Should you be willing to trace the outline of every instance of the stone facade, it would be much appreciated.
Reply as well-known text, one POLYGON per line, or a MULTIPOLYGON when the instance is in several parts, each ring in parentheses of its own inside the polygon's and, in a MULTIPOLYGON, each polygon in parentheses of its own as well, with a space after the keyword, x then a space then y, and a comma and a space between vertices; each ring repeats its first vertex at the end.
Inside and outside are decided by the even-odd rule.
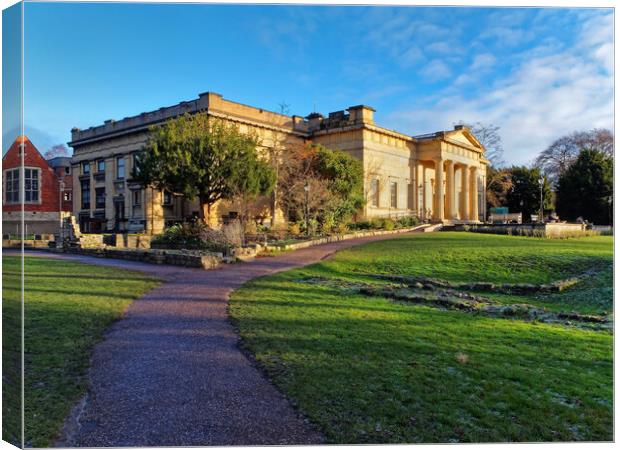
MULTIPOLYGON (((315 112, 305 117, 284 115, 230 101, 215 93, 204 93, 194 100, 116 121, 108 119, 103 125, 82 130, 73 128, 71 145, 74 150, 72 165, 74 200, 73 209, 84 231, 96 232, 113 230, 122 232, 131 231, 161 232, 167 224, 198 214, 198 204, 148 188, 144 189, 130 178, 135 158, 148 139, 148 128, 183 114, 201 112, 235 123, 242 132, 253 131, 259 136, 263 149, 280 148, 312 142, 347 152, 363 162, 367 203, 363 212, 366 218, 378 217, 416 215, 429 220, 455 222, 475 222, 484 217, 484 190, 487 162, 484 156, 484 149, 467 128, 458 126, 454 129, 420 136, 409 136, 374 124, 374 109, 363 105, 350 107, 345 111, 332 112, 326 117, 315 112)), ((271 224, 284 221, 274 199, 264 199, 264 205, 271 224)), ((215 208, 214 219, 219 222, 230 212, 236 210, 234 204, 220 202, 215 208)))

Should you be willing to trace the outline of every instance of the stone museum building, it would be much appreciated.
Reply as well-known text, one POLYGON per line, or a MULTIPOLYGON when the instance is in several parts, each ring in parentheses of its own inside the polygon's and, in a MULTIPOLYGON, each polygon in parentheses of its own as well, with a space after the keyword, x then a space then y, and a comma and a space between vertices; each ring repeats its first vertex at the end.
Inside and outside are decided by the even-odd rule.
MULTIPOLYGON (((198 214, 198 204, 167 192, 161 192, 139 185, 131 176, 138 155, 148 138, 150 127, 187 113, 205 112, 210 116, 236 123, 241 132, 254 131, 260 138, 262 147, 286 150, 287 146, 308 143, 317 143, 329 148, 345 151, 363 162, 366 203, 363 212, 364 218, 414 216, 438 222, 477 222, 485 217, 485 181, 487 165, 483 147, 466 126, 457 126, 451 130, 411 136, 379 126, 374 121, 374 109, 365 105, 352 106, 345 110, 328 113, 327 117, 315 112, 306 117, 285 115, 227 100, 217 93, 208 92, 199 95, 197 99, 119 120, 108 120, 101 125, 82 130, 74 127, 70 144, 74 151, 72 166, 74 200, 73 210, 84 232, 118 231, 159 233, 166 225, 198 214)), ((236 208, 233 204, 221 202, 214 209, 215 220, 221 220, 236 208)), ((270 216, 266 223, 279 223, 283 218, 272 198, 270 216)))

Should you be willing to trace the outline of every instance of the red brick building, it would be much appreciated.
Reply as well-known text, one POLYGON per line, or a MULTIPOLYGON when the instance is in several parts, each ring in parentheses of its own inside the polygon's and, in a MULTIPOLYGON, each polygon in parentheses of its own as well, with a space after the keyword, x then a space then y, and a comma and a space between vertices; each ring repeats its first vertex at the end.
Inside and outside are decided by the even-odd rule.
POLYGON ((21 136, 16 139, 2 159, 2 179, 3 187, 2 210, 3 234, 17 235, 21 233, 21 214, 23 202, 25 233, 30 234, 58 233, 61 217, 68 215, 72 210, 72 178, 70 174, 70 158, 55 158, 47 162, 26 136, 21 136), (20 178, 23 174, 24 180, 24 191, 20 193, 20 178), (22 172, 20 168, 22 151, 24 151, 24 167, 22 172))

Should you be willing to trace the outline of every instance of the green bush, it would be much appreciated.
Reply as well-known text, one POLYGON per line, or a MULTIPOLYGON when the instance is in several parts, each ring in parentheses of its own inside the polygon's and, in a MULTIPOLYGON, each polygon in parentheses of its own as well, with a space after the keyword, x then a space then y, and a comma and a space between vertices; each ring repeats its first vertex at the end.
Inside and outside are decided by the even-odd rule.
POLYGON ((325 222, 320 225, 320 233, 323 235, 327 235, 331 233, 333 229, 333 225, 332 224, 328 222, 325 222))
POLYGON ((390 218, 387 218, 382 220, 382 227, 381 227, 383 230, 390 231, 394 229, 396 225, 396 224, 394 220, 390 218))
POLYGON ((187 249, 203 250, 215 252, 226 253, 233 247, 222 231, 212 229, 201 223, 198 222, 194 223, 183 223, 171 226, 165 230, 162 234, 154 236, 151 240, 152 248, 187 249))
POLYGON ((289 225, 289 229, 288 230, 290 235, 295 236, 299 236, 301 233, 301 225, 298 223, 293 223, 289 225))
POLYGON ((419 225, 420 222, 418 218, 413 216, 406 216, 408 217, 403 217, 396 220, 397 229, 398 228, 407 228, 419 225))
POLYGON ((384 223, 383 219, 374 218, 370 220, 371 225, 371 228, 377 230, 382 229, 384 224, 384 223))
POLYGON ((420 220, 416 217, 412 216, 402 217, 396 220, 389 218, 374 218, 370 220, 366 220, 355 222, 348 224, 348 229, 353 231, 366 230, 389 230, 412 227, 420 224, 420 220))
POLYGON ((372 224, 370 221, 364 220, 366 221, 362 221, 354 222, 348 225, 348 228, 355 231, 356 230, 369 230, 372 228, 372 224))
POLYGON ((345 234, 349 231, 349 227, 348 225, 344 223, 341 223, 336 226, 336 232, 339 234, 345 234))

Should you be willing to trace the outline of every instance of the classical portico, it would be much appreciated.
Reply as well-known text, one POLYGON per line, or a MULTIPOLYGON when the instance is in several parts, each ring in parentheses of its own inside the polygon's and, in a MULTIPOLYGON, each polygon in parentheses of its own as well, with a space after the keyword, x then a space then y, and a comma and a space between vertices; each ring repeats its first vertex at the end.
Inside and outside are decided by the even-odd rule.
POLYGON ((480 206, 485 205, 484 188, 487 162, 483 155, 484 149, 467 128, 458 126, 453 131, 441 132, 417 137, 418 151, 412 166, 411 178, 415 180, 414 208, 421 218, 435 221, 452 222, 476 222, 480 220, 480 206))

